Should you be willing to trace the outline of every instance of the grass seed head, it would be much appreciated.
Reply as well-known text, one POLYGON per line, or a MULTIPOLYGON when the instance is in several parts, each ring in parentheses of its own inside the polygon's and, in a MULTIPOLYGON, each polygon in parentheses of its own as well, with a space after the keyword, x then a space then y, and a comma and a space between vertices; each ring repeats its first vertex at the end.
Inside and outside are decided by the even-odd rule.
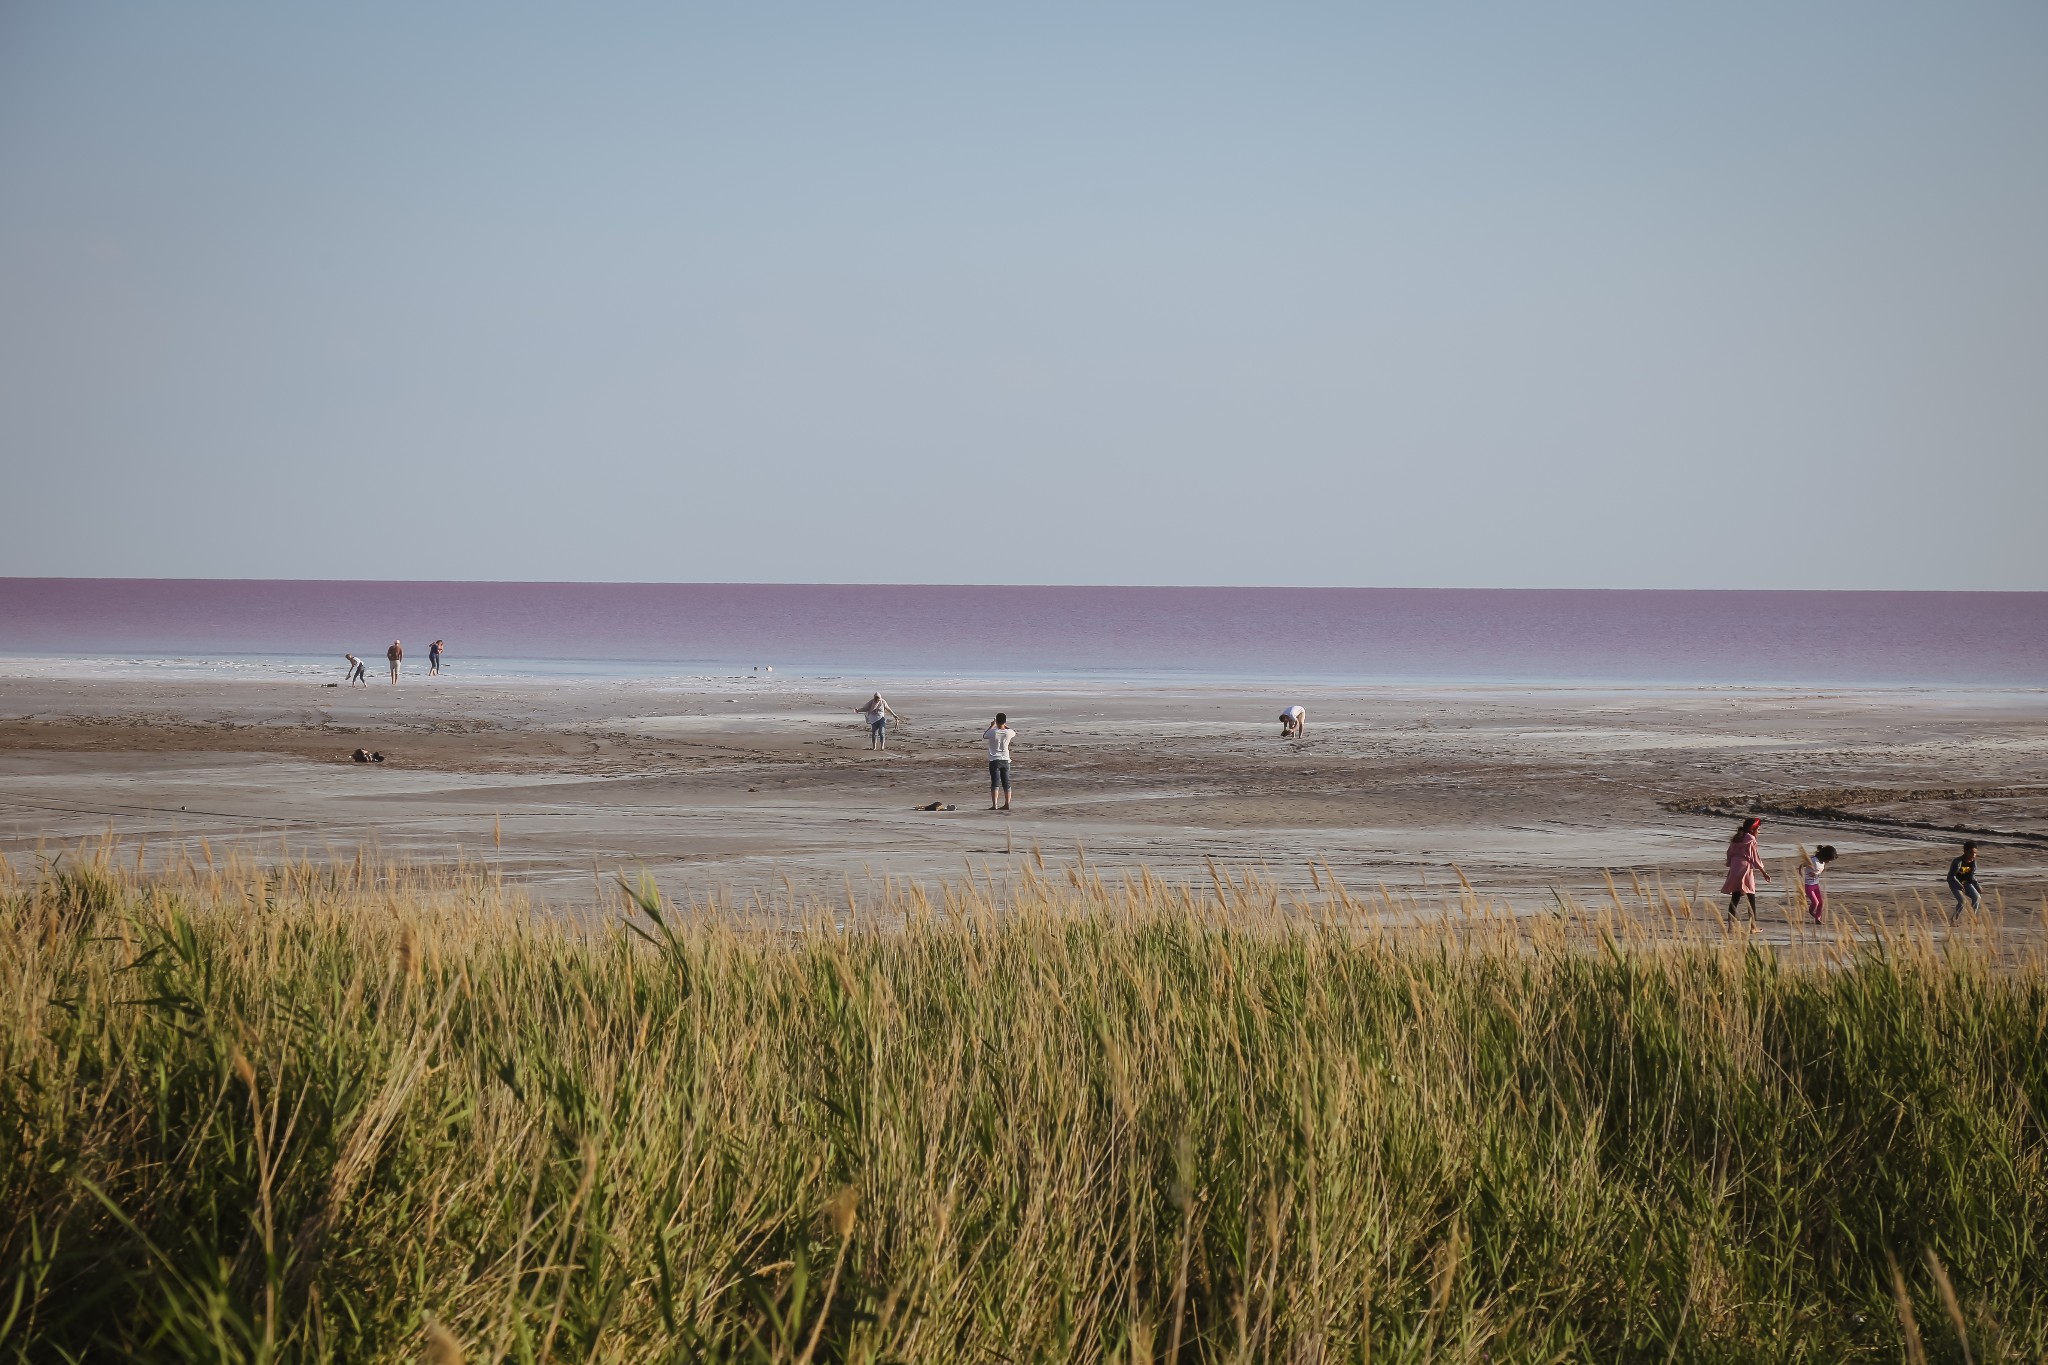
POLYGON ((436 1321, 428 1320, 425 1329, 425 1349, 423 1355, 424 1365, 463 1365, 464 1354, 458 1339, 445 1327, 436 1321))
POLYGON ((836 1237, 842 1240, 848 1239, 854 1231, 859 1197, 857 1189, 850 1184, 835 1192, 826 1202, 823 1209, 826 1222, 836 1237))

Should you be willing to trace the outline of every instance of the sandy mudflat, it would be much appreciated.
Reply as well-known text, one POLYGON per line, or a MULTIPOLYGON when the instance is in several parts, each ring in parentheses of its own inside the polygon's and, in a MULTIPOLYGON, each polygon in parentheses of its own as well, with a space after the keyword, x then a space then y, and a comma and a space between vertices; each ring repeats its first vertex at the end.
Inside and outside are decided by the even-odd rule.
POLYGON ((684 684, 427 680, 349 690, 307 681, 8 676, 0 664, 0 848, 14 859, 111 831, 158 859, 198 845, 425 858, 487 855, 554 904, 592 904, 594 879, 645 868, 672 892, 837 887, 848 877, 951 878, 1028 853, 1201 880, 1209 859, 1304 884, 1316 859, 1354 888, 1452 888, 1455 862, 1480 890, 1535 909, 1557 888, 1605 895, 1607 868, 1681 888, 1717 886, 1729 820, 1670 808, 1754 795, 1859 819, 1770 818, 1764 843, 1787 893, 1795 841, 1838 845, 1837 898, 1914 890, 1938 898, 1955 828, 1985 828, 1984 877, 2012 914, 2037 914, 2048 885, 2048 691, 1361 687, 1290 690, 1082 683, 905 683, 886 690, 905 719, 886 754, 870 753, 854 707, 871 689, 864 680, 703 679, 684 684), (989 815, 980 729, 999 706, 1018 728, 1016 813, 989 815), (1294 700, 1309 709, 1308 738, 1283 742, 1274 716, 1294 700), (383 766, 349 762, 356 746, 386 752, 383 766), (935 798, 958 805, 950 815, 914 811, 935 798))

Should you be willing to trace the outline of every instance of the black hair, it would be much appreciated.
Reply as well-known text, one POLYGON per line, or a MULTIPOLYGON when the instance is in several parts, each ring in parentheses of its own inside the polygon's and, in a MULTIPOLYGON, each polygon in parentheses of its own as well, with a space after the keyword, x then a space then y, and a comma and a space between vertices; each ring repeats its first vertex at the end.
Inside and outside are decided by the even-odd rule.
POLYGON ((996 724, 1001 725, 1006 724, 1007 720, 1006 713, 998 712, 994 718, 996 724))
POLYGON ((1825 863, 1833 861, 1838 855, 1837 851, 1832 845, 1822 844, 1815 850, 1815 857, 1818 862, 1825 863))
POLYGON ((1966 853, 1975 852, 1978 846, 1976 842, 1972 840, 1966 840, 1963 844, 1963 848, 1966 853))

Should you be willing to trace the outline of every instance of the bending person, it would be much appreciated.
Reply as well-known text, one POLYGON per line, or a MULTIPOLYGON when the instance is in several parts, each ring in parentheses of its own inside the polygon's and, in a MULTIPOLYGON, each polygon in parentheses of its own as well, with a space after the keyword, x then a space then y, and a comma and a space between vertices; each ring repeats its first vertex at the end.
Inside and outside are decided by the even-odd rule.
POLYGON ((1976 877, 1977 859, 1977 844, 1973 841, 1965 841, 1961 854, 1950 862, 1946 878, 1948 888, 1954 900, 1952 919, 1960 918, 1963 908, 1963 901, 1966 894, 1973 911, 1981 909, 1981 891, 1976 877))
POLYGON ((1305 736, 1305 708, 1297 704, 1290 706, 1280 713, 1281 733, 1284 738, 1297 739, 1305 736))

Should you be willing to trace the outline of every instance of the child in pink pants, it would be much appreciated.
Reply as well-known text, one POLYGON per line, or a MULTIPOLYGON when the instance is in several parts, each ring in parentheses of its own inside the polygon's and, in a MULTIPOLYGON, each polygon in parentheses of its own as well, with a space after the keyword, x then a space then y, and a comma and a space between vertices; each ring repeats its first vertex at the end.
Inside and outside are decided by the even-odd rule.
POLYGON ((1825 903, 1825 896, 1822 880, 1827 867, 1838 855, 1834 846, 1823 844, 1807 856, 1801 867, 1803 885, 1810 916, 1817 924, 1822 919, 1825 903))

